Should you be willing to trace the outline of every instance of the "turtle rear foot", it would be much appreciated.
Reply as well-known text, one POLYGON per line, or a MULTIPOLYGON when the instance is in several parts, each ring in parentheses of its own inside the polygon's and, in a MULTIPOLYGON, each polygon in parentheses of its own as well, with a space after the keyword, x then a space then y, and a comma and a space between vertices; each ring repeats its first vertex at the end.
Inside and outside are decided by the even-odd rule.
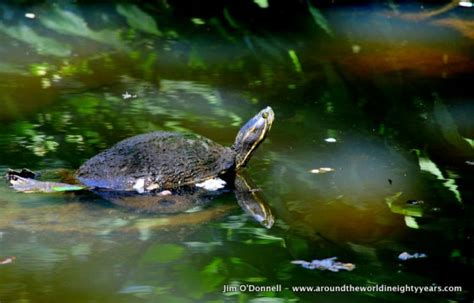
POLYGON ((13 180, 18 177, 25 178, 35 179, 40 175, 26 168, 24 168, 20 170, 22 171, 11 170, 13 169, 8 169, 6 176, 7 180, 13 180))

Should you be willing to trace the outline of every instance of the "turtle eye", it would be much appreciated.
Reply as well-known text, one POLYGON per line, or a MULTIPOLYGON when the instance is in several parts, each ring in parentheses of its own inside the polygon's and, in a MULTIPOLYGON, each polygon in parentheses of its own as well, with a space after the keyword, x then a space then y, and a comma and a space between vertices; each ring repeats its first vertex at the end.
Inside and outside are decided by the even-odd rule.
POLYGON ((268 118, 268 112, 264 112, 263 111, 262 116, 264 119, 268 118))

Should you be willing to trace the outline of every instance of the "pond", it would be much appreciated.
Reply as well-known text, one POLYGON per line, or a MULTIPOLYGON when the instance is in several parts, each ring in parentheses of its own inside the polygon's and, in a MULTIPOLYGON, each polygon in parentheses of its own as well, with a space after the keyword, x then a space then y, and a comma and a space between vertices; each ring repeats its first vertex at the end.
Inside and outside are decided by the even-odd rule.
POLYGON ((25 167, 45 174, 77 169, 83 162, 126 137, 158 130, 198 134, 230 147, 240 127, 259 110, 271 105, 276 116, 272 128, 245 170, 265 197, 276 223, 268 230, 241 209, 231 191, 204 205, 171 214, 141 211, 116 205, 92 193, 25 194, 13 191, 6 182, 0 182, 0 261, 0 302, 348 302, 462 302, 472 298, 472 285, 466 277, 473 273, 474 93, 471 88, 474 69, 474 9, 459 5, 458 1, 441 4, 396 4, 392 1, 356 5, 329 4, 318 7, 310 3, 279 4, 271 1, 249 1, 241 8, 223 3, 210 12, 175 1, 146 4, 115 3, 101 5, 63 0, 60 4, 0 5, 0 174, 25 167), (336 272, 305 268, 291 261, 332 258, 355 265, 354 270, 336 272), (420 294, 401 288, 397 291, 375 291, 384 286, 425 286, 431 289, 420 294), (365 291, 330 291, 345 285, 373 288, 365 291), (402 252, 425 254, 424 258, 400 260, 402 252), (240 287, 279 286, 275 289, 238 291, 240 287), (298 291, 295 286, 328 287, 319 291, 298 291))

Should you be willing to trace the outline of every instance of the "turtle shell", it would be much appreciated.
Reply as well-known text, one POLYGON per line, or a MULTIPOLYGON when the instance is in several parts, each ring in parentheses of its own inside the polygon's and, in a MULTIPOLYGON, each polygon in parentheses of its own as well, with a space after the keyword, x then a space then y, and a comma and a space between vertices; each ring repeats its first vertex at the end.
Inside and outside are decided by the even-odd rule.
POLYGON ((230 148, 224 147, 206 138, 197 135, 166 132, 155 132, 139 135, 123 140, 112 147, 102 152, 85 162, 76 173, 76 177, 84 186, 127 191, 146 191, 171 189, 186 185, 191 185, 223 174, 234 168, 235 154, 230 148))

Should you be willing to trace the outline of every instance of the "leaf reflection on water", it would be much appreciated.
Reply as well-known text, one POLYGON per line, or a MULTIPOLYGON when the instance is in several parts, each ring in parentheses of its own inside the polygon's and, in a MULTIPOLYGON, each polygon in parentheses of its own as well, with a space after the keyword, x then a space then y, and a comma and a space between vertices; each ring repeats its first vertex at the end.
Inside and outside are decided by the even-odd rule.
POLYGON ((59 8, 57 6, 50 10, 48 16, 39 20, 44 26, 61 34, 76 36, 91 39, 95 41, 117 47, 126 47, 119 38, 119 30, 113 30, 105 29, 98 31, 93 31, 88 25, 82 17, 72 12, 59 8))
POLYGON ((24 25, 14 26, 7 26, 0 22, 0 30, 11 37, 11 38, 16 39, 30 45, 32 47, 41 55, 50 55, 62 57, 71 56, 71 48, 68 44, 61 43, 51 38, 43 37, 37 34, 34 30, 29 27, 24 25))
MULTIPOLYGON (((419 160, 420 169, 424 171, 428 172, 435 176, 439 180, 444 181, 443 184, 445 187, 453 193, 456 199, 459 203, 462 203, 461 196, 455 181, 453 178, 445 178, 442 173, 439 169, 436 164, 427 157, 420 155, 418 156, 419 160)), ((419 150, 418 152, 417 150, 418 154, 420 154, 419 150)))
POLYGON ((161 33, 158 29, 157 25, 154 19, 149 15, 144 12, 138 7, 136 5, 124 4, 117 4, 117 12, 126 18, 128 24, 132 28, 148 33, 159 36, 161 33))

